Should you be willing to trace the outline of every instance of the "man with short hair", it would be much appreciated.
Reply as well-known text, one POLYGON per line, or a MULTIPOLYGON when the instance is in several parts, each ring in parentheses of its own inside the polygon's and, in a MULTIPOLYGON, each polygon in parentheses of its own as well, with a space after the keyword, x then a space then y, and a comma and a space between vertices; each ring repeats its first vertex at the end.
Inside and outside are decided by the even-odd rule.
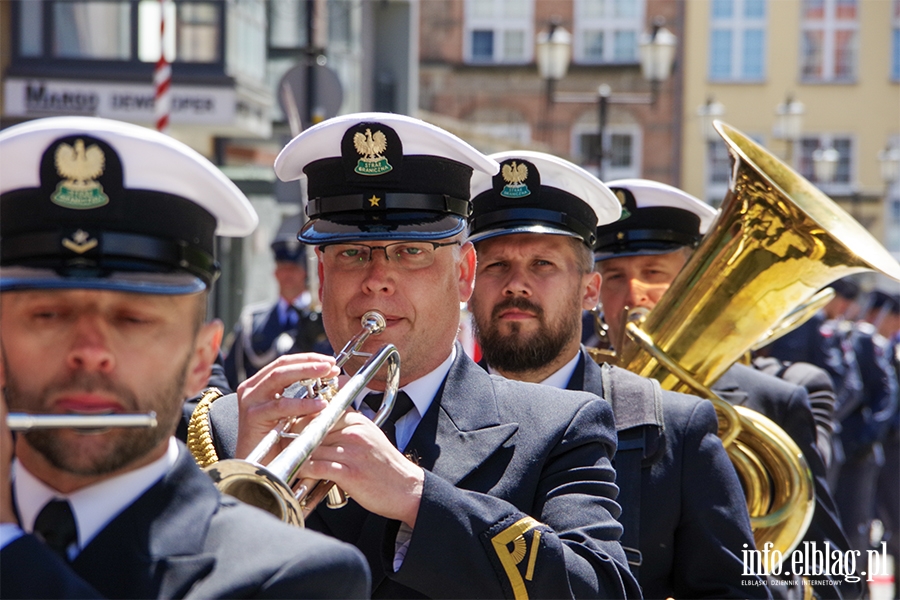
MULTIPOLYGON (((602 278, 600 298, 613 341, 623 339, 625 309, 639 307, 653 309, 683 267, 715 216, 715 211, 700 200, 672 186, 644 179, 627 179, 607 183, 619 198, 626 216, 617 222, 600 226, 597 231, 598 241, 595 249, 596 267, 602 278)), ((734 364, 710 388, 731 404, 745 406, 766 416, 782 428, 801 449, 815 479, 815 513, 802 540, 817 543, 817 548, 824 549, 827 543, 831 549, 848 550, 849 546, 826 481, 824 465, 816 444, 816 429, 805 389, 739 364, 734 364)), ((862 586, 838 576, 813 575, 814 589, 821 597, 853 597, 858 595, 862 586), (819 584, 826 579, 832 580, 827 584, 819 584)), ((780 585, 772 588, 773 594, 793 591, 780 585)))
POLYGON ((620 445, 614 458, 624 530, 622 542, 645 598, 732 598, 769 597, 758 576, 744 575, 743 552, 754 547, 747 510, 738 478, 716 434, 717 422, 712 404, 694 396, 662 391, 657 383, 615 367, 595 363, 580 342, 582 310, 597 305, 601 278, 593 270, 592 247, 598 222, 610 223, 619 217, 619 202, 604 184, 579 167, 549 154, 512 150, 491 156, 501 163, 501 173, 492 177, 476 173, 472 181, 473 212, 469 233, 478 254, 476 286, 469 304, 488 371, 513 379, 568 389, 586 390, 602 396, 613 404, 620 445))
POLYGON ((138 429, 108 428, 29 430, 11 439, 4 409, 0 415, 0 463, 10 477, 0 487, 0 583, 4 597, 221 598, 243 597, 340 598, 368 596, 370 576, 363 558, 352 546, 280 523, 267 514, 219 494, 209 477, 198 469, 184 445, 173 438, 184 400, 205 386, 221 340, 222 322, 205 320, 207 296, 219 269, 214 257, 214 235, 244 236, 258 224, 256 214, 244 195, 214 165, 179 141, 139 126, 96 118, 60 117, 29 122, 0 132, 0 339, 1 381, 10 411, 44 415, 74 415, 81 420, 122 413, 155 413, 157 425, 138 429))
MULTIPOLYGON (((307 130, 288 144, 276 160, 276 172, 282 180, 307 179, 309 221, 300 232, 300 240, 317 247, 324 324, 331 344, 338 349, 360 331, 360 317, 372 309, 381 312, 388 323, 383 333, 369 338, 362 349, 371 353, 388 342, 396 345, 401 357, 400 392, 384 433, 371 422, 372 404, 381 404, 365 392, 382 392, 385 378, 380 373, 352 403, 361 413, 347 411, 299 471, 300 476, 333 481, 350 495, 349 505, 333 511, 321 504, 308 520, 308 526, 356 544, 366 555, 374 572, 374 597, 544 597, 549 598, 638 596, 639 591, 618 541, 621 531, 611 458, 616 446, 610 405, 590 394, 564 391, 492 377, 470 360, 456 341, 461 303, 470 297, 475 273, 476 255, 465 234, 472 171, 494 174, 499 165, 456 137, 427 123, 400 115, 365 113, 334 118, 307 130)), ((283 417, 321 411, 323 400, 284 398, 283 389, 297 380, 338 375, 333 358, 319 355, 283 356, 243 383, 235 396, 218 399, 209 410, 222 455, 232 454, 221 444, 237 427, 236 456, 244 456, 283 417)), ((359 368, 359 359, 347 363, 348 374, 359 368)))
MULTIPOLYGON (((322 353, 332 353, 326 339, 319 312, 312 309, 312 299, 307 288, 307 248, 296 239, 296 229, 289 233, 279 233, 270 245, 275 263, 274 276, 278 285, 278 301, 255 303, 244 307, 231 335, 231 344, 225 355, 224 366, 230 389, 236 389, 239 384, 264 366, 283 354, 314 351, 322 353)), ((296 219, 287 219, 288 224, 296 219)))

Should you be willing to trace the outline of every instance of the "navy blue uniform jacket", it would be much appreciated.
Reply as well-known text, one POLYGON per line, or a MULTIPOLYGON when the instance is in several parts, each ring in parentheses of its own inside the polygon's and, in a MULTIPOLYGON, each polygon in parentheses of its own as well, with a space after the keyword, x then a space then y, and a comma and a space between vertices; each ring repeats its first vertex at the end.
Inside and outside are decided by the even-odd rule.
MULTIPOLYGON (((457 356, 442 387, 404 451, 425 469, 424 491, 409 547, 400 570, 393 572, 394 544, 400 523, 366 512, 353 502, 336 511, 320 505, 306 525, 357 545, 367 557, 373 573, 373 597, 489 598, 510 597, 550 598, 639 596, 638 584, 630 573, 619 541, 621 530, 611 458, 615 450, 615 432, 611 406, 594 395, 511 381, 485 373, 457 345, 457 356)), ((235 395, 216 400, 210 413, 220 457, 232 455, 238 411, 235 395)))
MULTIPOLYGON (((623 478, 634 477, 636 473, 624 472, 616 462, 624 524, 629 522, 628 512, 639 504, 639 549, 642 556, 638 579, 645 598, 768 598, 768 591, 757 576, 743 575, 742 550, 755 548, 743 492, 738 477, 717 435, 717 419, 712 403, 697 397, 664 390, 661 401, 663 428, 656 453, 641 463, 639 489, 624 483, 623 478)), ((604 393, 603 370, 582 350, 582 356, 569 384, 569 389, 583 389, 599 395, 604 393)), ((619 425, 624 400, 614 389, 610 399, 619 425)), ((614 367, 619 376, 641 377, 614 367)), ((645 431, 651 426, 634 426, 645 431)))
POLYGON ((370 583, 368 565, 357 549, 314 532, 289 527, 268 514, 221 495, 206 474, 200 471, 187 449, 182 445, 175 467, 109 523, 68 565, 33 535, 24 535, 0 550, 0 588, 5 598, 367 598, 370 583))

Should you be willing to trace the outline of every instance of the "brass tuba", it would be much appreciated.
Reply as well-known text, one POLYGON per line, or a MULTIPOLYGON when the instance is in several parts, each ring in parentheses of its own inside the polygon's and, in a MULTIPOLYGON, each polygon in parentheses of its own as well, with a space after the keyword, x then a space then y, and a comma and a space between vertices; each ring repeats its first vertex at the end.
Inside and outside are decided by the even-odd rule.
POLYGON ((213 480, 220 491, 272 514, 290 524, 304 526, 305 519, 326 496, 330 507, 337 508, 346 504, 346 497, 332 482, 298 478, 297 473, 355 398, 382 368, 387 368, 384 399, 373 420, 376 425, 381 425, 392 409, 400 381, 400 355, 394 344, 387 344, 372 355, 360 351, 367 338, 382 332, 387 324, 382 314, 371 310, 361 317, 363 329, 346 344, 336 358, 336 366, 341 367, 352 357, 368 357, 363 366, 339 388, 336 380, 307 380, 295 383, 284 390, 284 397, 320 397, 328 401, 327 406, 313 417, 300 433, 290 433, 298 419, 288 419, 267 434, 245 459, 218 460, 210 437, 208 412, 215 395, 205 395, 192 414, 188 434, 188 445, 196 461, 213 480), (294 438, 267 466, 261 463, 283 438, 294 438))
POLYGON ((717 120, 714 125, 725 141, 733 160, 730 187, 715 223, 657 305, 646 317, 630 320, 625 327, 627 335, 617 353, 616 363, 633 372, 659 380, 663 388, 711 397, 720 419, 719 433, 744 486, 757 546, 770 542, 786 557, 802 539, 814 512, 813 478, 799 448, 776 424, 756 412, 727 404, 707 388, 773 327, 830 282, 850 274, 874 270, 900 281, 900 265, 862 226, 816 187, 739 131, 717 120))

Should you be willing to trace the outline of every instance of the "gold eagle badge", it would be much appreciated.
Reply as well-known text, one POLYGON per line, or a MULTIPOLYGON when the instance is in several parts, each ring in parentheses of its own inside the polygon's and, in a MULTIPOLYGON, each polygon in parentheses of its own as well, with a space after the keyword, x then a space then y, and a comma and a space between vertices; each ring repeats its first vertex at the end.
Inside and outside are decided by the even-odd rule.
POLYGON ((105 166, 105 154, 96 144, 86 147, 82 139, 76 139, 74 146, 64 143, 58 146, 54 156, 57 172, 62 179, 50 199, 56 204, 71 209, 90 209, 105 205, 110 201, 97 179, 103 173, 105 166))
POLYGON ((354 134, 353 141, 356 151, 362 156, 354 170, 358 174, 369 176, 376 176, 389 172, 393 168, 383 154, 387 148, 387 136, 381 131, 376 131, 372 133, 370 128, 366 128, 365 133, 359 132, 354 134))
POLYGON ((531 192, 525 183, 528 176, 528 167, 524 164, 517 164, 515 160, 502 166, 501 175, 506 184, 499 195, 509 198, 516 198, 528 196, 531 192))

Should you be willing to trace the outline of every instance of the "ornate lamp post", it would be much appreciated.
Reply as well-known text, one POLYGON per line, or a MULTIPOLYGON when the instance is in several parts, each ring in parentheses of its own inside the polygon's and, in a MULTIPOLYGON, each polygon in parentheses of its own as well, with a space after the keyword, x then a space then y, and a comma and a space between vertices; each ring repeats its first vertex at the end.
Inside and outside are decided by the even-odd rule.
MULTIPOLYGON (((642 75, 651 85, 650 97, 636 97, 632 95, 621 97, 614 96, 609 84, 601 84, 598 88, 597 96, 599 125, 597 149, 600 179, 603 179, 604 139, 609 104, 645 104, 654 105, 658 96, 659 86, 671 75, 674 63, 677 38, 674 34, 663 26, 665 20, 656 16, 651 31, 642 35, 639 42, 639 55, 642 75)), ((540 76, 547 81, 548 104, 556 101, 553 89, 555 82, 565 76, 571 57, 571 35, 555 21, 550 23, 548 29, 538 34, 536 41, 537 48, 536 59, 540 76)), ((572 98, 563 101, 585 102, 583 95, 576 95, 572 98)))
POLYGON ((720 138, 713 126, 714 121, 721 118, 725 113, 725 106, 721 103, 717 101, 710 94, 704 104, 697 108, 696 113, 700 120, 701 135, 705 142, 715 141, 720 138))
POLYGON ((773 134, 776 139, 784 139, 786 143, 785 163, 791 164, 793 155, 793 146, 800 137, 802 132, 803 116, 805 112, 805 107, 803 103, 794 99, 789 93, 785 101, 777 106, 776 111, 776 122, 773 134))
POLYGON ((549 24, 548 29, 539 33, 536 39, 536 60, 540 77, 547 82, 547 101, 549 105, 554 102, 554 88, 555 82, 565 77, 571 60, 572 36, 565 28, 561 27, 558 21, 554 20, 549 24))
POLYGON ((827 185, 833 182, 836 174, 837 165, 840 158, 839 152, 832 146, 827 148, 819 148, 813 152, 812 156, 814 171, 814 175, 817 183, 827 185))

